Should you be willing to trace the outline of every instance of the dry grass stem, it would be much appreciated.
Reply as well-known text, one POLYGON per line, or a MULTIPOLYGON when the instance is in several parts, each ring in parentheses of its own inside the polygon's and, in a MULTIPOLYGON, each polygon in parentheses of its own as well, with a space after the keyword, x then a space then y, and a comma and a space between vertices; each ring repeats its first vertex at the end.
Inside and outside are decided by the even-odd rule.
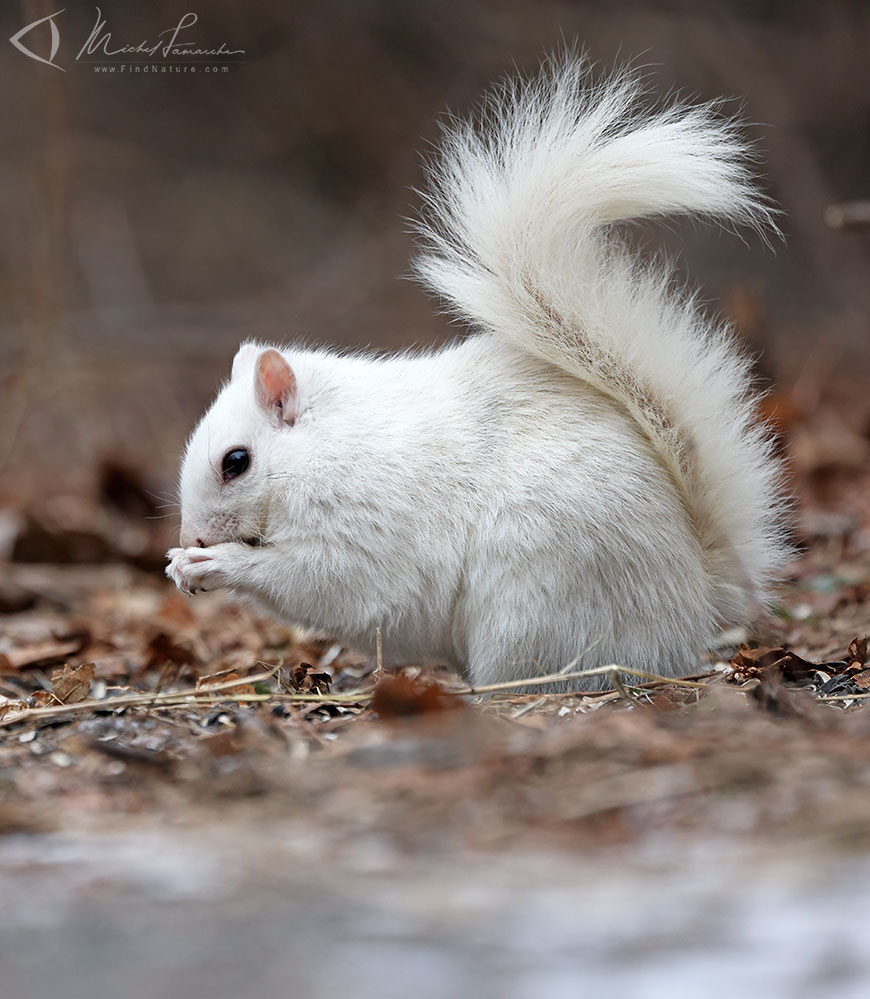
MULTIPOLYGON (((541 676, 477 686, 470 686, 451 690, 458 695, 475 695, 508 691, 516 689, 544 685, 595 676, 610 675, 614 680, 614 685, 618 687, 617 678, 619 673, 623 673, 646 680, 654 684, 662 684, 704 689, 717 679, 714 673, 708 681, 685 680, 677 678, 667 677, 647 671, 615 664, 610 664, 585 670, 566 673, 562 672, 541 676)), ((590 696, 603 693, 603 691, 569 691, 568 693, 590 696)))
POLYGON ((376 631, 376 669, 375 676, 378 680, 383 674, 382 634, 381 628, 379 625, 376 631))

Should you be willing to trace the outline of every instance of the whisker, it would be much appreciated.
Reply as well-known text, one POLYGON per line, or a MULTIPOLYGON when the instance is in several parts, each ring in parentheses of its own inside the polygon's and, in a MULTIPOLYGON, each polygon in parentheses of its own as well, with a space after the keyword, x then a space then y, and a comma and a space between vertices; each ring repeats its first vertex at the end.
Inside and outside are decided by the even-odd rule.
POLYGON ((158 501, 159 504, 165 504, 169 505, 178 503, 177 499, 172 495, 147 489, 143 491, 153 500, 158 501))

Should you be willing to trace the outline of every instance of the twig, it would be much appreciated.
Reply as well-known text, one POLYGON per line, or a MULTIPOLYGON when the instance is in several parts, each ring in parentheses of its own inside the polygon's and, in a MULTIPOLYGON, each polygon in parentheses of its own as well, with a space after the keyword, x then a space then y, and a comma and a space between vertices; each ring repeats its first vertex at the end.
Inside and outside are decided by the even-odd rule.
POLYGON ((376 630, 376 662, 375 681, 379 680, 383 675, 382 637, 381 627, 379 625, 376 630))
MULTIPOLYGON (((80 701, 72 704, 61 704, 38 708, 29 708, 20 713, 0 718, 0 728, 30 720, 91 711, 112 711, 126 707, 176 707, 194 704, 210 704, 227 699, 215 697, 219 693, 271 679, 273 673, 263 673, 234 680, 226 681, 204 688, 190 688, 182 691, 140 693, 96 700, 92 699, 80 701)), ((348 694, 241 694, 232 699, 249 701, 288 700, 303 702, 332 703, 348 702, 352 703, 367 699, 371 693, 371 689, 348 694)))
POLYGON ((622 700, 626 701, 628 704, 633 703, 633 697, 623 682, 617 671, 613 673, 612 678, 615 687, 619 693, 622 700))
MULTIPOLYGON (((615 664, 611 664, 580 671, 565 673, 559 673, 491 684, 454 689, 450 692, 460 695, 473 695, 503 691, 532 686, 540 686, 556 682, 593 676, 606 675, 614 676, 619 673, 625 673, 631 676, 641 677, 653 682, 695 688, 706 688, 709 683, 667 677, 647 671, 615 664)), ((573 693, 582 695, 596 693, 577 691, 573 693)))

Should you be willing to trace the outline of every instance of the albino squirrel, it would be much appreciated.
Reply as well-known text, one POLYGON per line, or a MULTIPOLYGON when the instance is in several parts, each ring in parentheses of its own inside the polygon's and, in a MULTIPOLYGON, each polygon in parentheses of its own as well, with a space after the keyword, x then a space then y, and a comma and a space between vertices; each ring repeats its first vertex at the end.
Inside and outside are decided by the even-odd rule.
POLYGON ((476 333, 436 351, 390 357, 245 343, 234 359, 232 375, 188 441, 181 474, 181 547, 170 550, 167 573, 185 593, 220 587, 250 597, 282 619, 323 630, 364 651, 373 652, 378 628, 388 662, 443 661, 476 685, 615 663, 671 674, 696 668, 698 654, 721 626, 741 619, 760 603, 787 555, 779 474, 767 431, 757 423, 749 366, 728 329, 705 318, 663 267, 636 260, 611 227, 621 221, 675 212, 753 225, 772 224, 772 211, 746 171, 747 150, 735 126, 706 105, 643 109, 643 87, 634 73, 619 73, 594 86, 582 61, 570 56, 548 64, 536 80, 507 82, 489 98, 477 122, 451 122, 430 176, 416 272, 476 333))

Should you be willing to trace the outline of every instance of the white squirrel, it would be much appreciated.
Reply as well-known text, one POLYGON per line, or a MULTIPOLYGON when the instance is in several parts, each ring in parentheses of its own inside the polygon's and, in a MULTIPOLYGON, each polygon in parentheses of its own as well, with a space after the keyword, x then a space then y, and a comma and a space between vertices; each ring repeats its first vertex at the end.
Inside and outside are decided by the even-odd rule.
POLYGON ((431 172, 416 272, 476 333, 435 351, 387 356, 244 343, 235 358, 230 378, 188 442, 181 474, 181 547, 170 550, 167 573, 185 593, 221 587, 251 598, 284 620, 324 630, 365 652, 373 652, 378 628, 389 663, 443 661, 476 685, 615 663, 671 675, 696 668, 698 655, 721 626, 741 620, 762 602, 788 554, 779 467, 766 429, 758 424, 749 364, 727 327, 705 318, 663 265, 640 262, 611 227, 621 221, 678 212, 755 226, 772 225, 772 208, 752 184, 740 130, 708 105, 643 109, 643 84, 625 71, 593 86, 585 62, 570 56, 549 62, 535 80, 507 82, 490 96, 477 122, 451 122, 431 172))

